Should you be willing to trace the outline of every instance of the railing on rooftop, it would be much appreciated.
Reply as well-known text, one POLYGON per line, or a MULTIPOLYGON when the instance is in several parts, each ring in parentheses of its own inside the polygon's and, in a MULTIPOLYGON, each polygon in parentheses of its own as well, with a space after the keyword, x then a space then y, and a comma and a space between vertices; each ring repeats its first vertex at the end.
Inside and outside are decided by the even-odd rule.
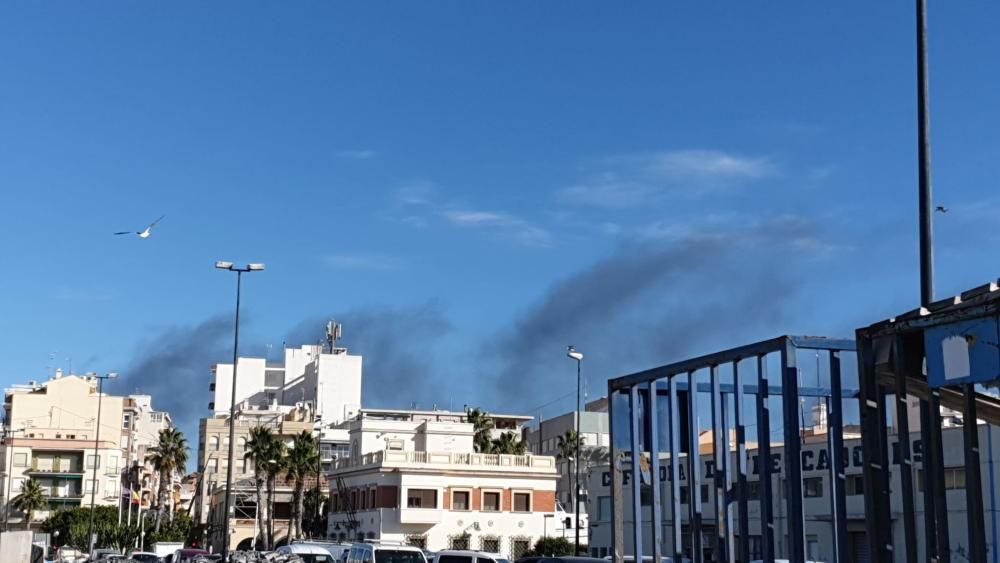
POLYGON ((468 453, 413 451, 384 450, 365 454, 356 459, 345 459, 337 460, 334 468, 339 469, 384 464, 412 464, 462 466, 477 466, 511 468, 527 468, 542 469, 555 468, 555 459, 547 456, 468 453))

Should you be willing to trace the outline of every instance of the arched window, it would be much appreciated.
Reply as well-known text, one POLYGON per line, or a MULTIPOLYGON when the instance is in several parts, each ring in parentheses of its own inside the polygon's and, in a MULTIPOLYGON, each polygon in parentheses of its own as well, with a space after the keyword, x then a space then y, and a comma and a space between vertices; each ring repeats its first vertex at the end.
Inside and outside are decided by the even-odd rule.
POLYGON ((211 436, 209 439, 209 446, 211 450, 216 450, 216 452, 219 448, 219 437, 217 436, 211 436))

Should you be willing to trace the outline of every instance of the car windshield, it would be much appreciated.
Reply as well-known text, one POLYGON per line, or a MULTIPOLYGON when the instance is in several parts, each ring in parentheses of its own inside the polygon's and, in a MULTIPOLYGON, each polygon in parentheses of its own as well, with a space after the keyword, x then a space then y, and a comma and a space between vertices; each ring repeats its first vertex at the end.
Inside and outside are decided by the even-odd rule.
POLYGON ((417 551, 399 550, 395 550, 377 549, 375 555, 375 563, 426 563, 423 554, 417 551))

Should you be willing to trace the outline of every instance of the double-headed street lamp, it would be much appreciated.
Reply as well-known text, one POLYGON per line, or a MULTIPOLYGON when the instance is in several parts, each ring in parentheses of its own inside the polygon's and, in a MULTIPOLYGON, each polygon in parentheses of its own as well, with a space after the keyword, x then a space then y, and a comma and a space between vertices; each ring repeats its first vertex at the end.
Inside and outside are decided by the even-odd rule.
POLYGON ((94 453, 94 467, 93 480, 91 484, 91 505, 88 534, 89 552, 93 552, 96 540, 94 532, 95 503, 98 483, 99 451, 99 442, 101 418, 101 409, 103 401, 103 381, 107 379, 115 379, 119 374, 112 372, 105 375, 99 375, 95 373, 89 373, 88 376, 98 380, 98 387, 97 394, 98 406, 96 422, 94 453))
POLYGON ((579 512, 580 508, 579 504, 580 478, 580 461, 581 457, 580 444, 580 416, 581 366, 584 355, 569 344, 567 352, 567 356, 577 362, 577 386, 576 409, 574 420, 575 442, 574 477, 574 489, 573 493, 574 511, 575 522, 574 523, 575 536, 574 549, 574 556, 579 555, 580 541, 580 516, 579 512))
POLYGON ((242 268, 234 266, 233 262, 223 261, 217 261, 215 265, 216 268, 237 273, 237 283, 233 359, 233 371, 231 381, 231 399, 229 423, 229 441, 226 486, 224 501, 224 525, 222 542, 222 553, 224 560, 228 560, 228 556, 230 537, 230 518, 232 481, 234 462, 236 399, 236 389, 238 358, 239 332, 239 321, 242 273, 264 270, 264 263, 251 263, 242 268))

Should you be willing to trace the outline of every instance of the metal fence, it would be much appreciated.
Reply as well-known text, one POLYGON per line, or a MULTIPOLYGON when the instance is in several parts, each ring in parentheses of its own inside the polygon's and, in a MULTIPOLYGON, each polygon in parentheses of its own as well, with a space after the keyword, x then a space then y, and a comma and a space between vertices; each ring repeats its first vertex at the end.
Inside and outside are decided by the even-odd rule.
POLYGON ((801 399, 809 397, 824 404, 829 427, 831 502, 836 560, 846 551, 845 479, 843 453, 843 399, 857 397, 857 391, 842 386, 842 354, 854 355, 854 340, 793 336, 780 337, 691 359, 612 379, 608 381, 609 417, 611 422, 612 556, 615 563, 623 563, 626 553, 624 498, 631 499, 633 525, 629 553, 638 562, 647 544, 655 562, 671 556, 674 561, 751 561, 749 514, 747 428, 755 426, 758 460, 771 460, 771 397, 780 398, 781 433, 786 462, 784 476, 787 489, 784 508, 789 520, 785 553, 776 554, 771 463, 758 463, 760 528, 759 555, 767 563, 781 555, 792 563, 805 563, 806 552, 801 459, 803 429, 801 399), (710 418, 712 465, 710 493, 715 508, 712 522, 706 522, 702 513, 700 451, 703 436, 701 420, 706 413, 710 418), (825 360, 828 384, 809 388, 800 381, 798 351, 816 351, 817 362, 825 360), (664 511, 661 487, 656 484, 662 474, 669 475, 669 507, 664 511), (643 525, 644 508, 651 508, 651 526, 643 525), (687 514, 682 513, 682 487, 686 488, 687 514), (775 377, 768 377, 768 364, 779 366, 775 377), (626 489, 623 476, 630 465, 632 477, 626 489), (685 486, 679 477, 685 462, 688 476, 685 486), (706 543, 702 529, 715 531, 706 543), (754 398, 752 410, 746 408, 747 396, 754 398), (707 412, 702 396, 709 395, 707 412), (746 424, 751 410, 754 423, 746 424))

